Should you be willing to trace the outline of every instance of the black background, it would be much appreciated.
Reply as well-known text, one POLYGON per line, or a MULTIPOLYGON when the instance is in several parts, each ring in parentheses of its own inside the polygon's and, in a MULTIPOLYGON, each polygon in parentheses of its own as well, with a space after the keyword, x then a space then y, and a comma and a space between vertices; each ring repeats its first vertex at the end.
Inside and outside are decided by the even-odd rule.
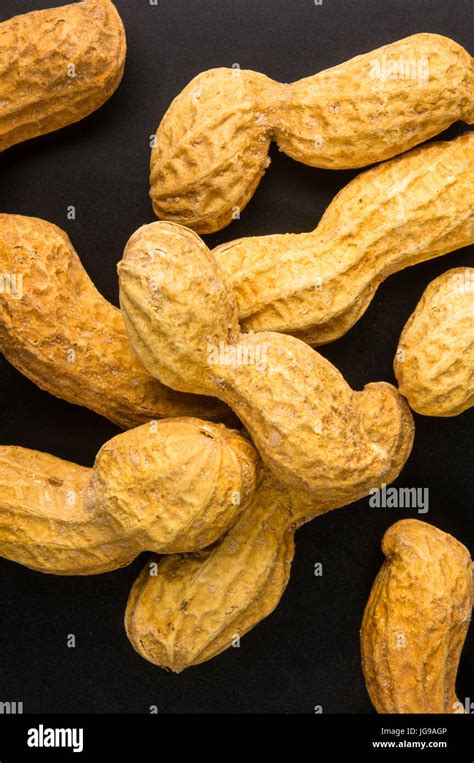
MULTIPOLYGON (((0 701, 23 701, 25 712, 149 712, 150 705, 157 705, 160 712, 267 712, 312 713, 316 704, 326 713, 373 713, 360 668, 358 630, 370 587, 382 561, 380 541, 385 529, 398 519, 418 515, 412 510, 370 508, 367 499, 314 520, 297 533, 297 550, 290 583, 277 610, 244 638, 241 646, 179 676, 167 673, 139 658, 128 642, 122 623, 128 592, 146 556, 122 571, 88 578, 54 577, 33 572, 0 559, 0 701), (65 646, 68 633, 77 635, 76 649, 65 646), (312 575, 315 562, 323 562, 323 577, 312 575)), ((116 266, 128 238, 137 227, 154 219, 148 196, 149 139, 173 97, 201 70, 238 63, 283 81, 296 80, 397 39, 420 31, 442 33, 473 50, 472 0, 324 0, 320 7, 311 0, 159 0, 156 7, 147 0, 116 0, 129 37, 125 79, 116 94, 101 110, 77 125, 8 150, 0 158, 0 211, 42 217, 66 229, 96 287, 111 301, 117 304, 116 266), (67 221, 67 206, 76 206, 77 220, 67 221)), ((474 551, 471 436, 474 417, 473 410, 453 419, 416 418, 416 439, 412 454, 396 485, 430 487, 430 511, 420 518, 448 531, 474 551)), ((428 283, 448 268, 473 264, 472 247, 395 274, 381 287, 366 314, 344 338, 321 349, 356 390, 375 380, 393 381, 392 361, 402 327, 428 283)), ((33 448, 91 466, 97 449, 119 429, 98 415, 48 396, 0 358, 1 442, 33 448)), ((311 230, 336 192, 357 174, 351 171, 332 172, 302 166, 272 148, 272 165, 240 220, 207 240, 211 246, 240 236, 311 230)), ((459 697, 474 697, 474 650, 472 633, 464 649, 458 681, 459 697)), ((0 19, 64 2, 24 0, 1 0, 0 19)), ((453 137, 468 128, 458 123, 442 137, 453 137)))

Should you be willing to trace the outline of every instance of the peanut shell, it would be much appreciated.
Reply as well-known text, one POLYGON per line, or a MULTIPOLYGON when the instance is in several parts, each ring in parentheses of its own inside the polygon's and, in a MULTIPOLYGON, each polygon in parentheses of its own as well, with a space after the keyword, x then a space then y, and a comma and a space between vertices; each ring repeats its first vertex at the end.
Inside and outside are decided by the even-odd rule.
POLYGON ((386 277, 407 267, 474 243, 474 133, 470 132, 450 141, 431 143, 362 173, 338 193, 327 209, 316 229, 312 233, 270 235, 244 238, 220 245, 213 252, 236 299, 240 324, 245 331, 273 331, 289 333, 313 345, 320 345, 333 341, 347 332, 363 314, 386 277))
POLYGON ((401 335, 394 363, 394 371, 398 381, 400 391, 407 399, 412 409, 423 415, 438 416, 456 416, 474 405, 474 268, 457 268, 448 271, 436 279, 428 286, 415 310, 409 319, 401 335))
POLYGON ((413 519, 398 521, 384 535, 382 546, 386 559, 375 581, 364 615, 361 631, 362 664, 368 692, 378 713, 462 713, 462 704, 456 699, 455 686, 457 668, 471 617, 473 590, 472 563, 468 550, 453 537, 430 525, 413 519))
POLYGON ((60 398, 89 408, 105 416, 123 428, 129 428, 151 419, 193 414, 199 418, 216 419, 226 415, 225 409, 212 400, 193 395, 180 395, 149 376, 130 347, 120 311, 105 300, 97 291, 87 275, 67 235, 58 227, 40 219, 0 213, 0 274, 16 278, 17 293, 4 287, 0 294, 0 349, 11 364, 41 388, 60 398))
POLYGON ((335 367, 299 339, 271 332, 240 334, 235 300, 213 255, 195 233, 172 223, 156 223, 140 228, 130 239, 119 267, 121 308, 132 345, 150 373, 178 390, 190 389, 216 395, 230 405, 248 428, 266 467, 253 502, 219 543, 197 555, 176 556, 144 569, 131 592, 126 615, 127 633, 136 650, 149 661, 177 672, 211 658, 230 646, 274 609, 285 589, 293 553, 293 537, 296 527, 324 512, 355 501, 383 482, 392 482, 400 472, 411 450, 414 430, 408 406, 395 388, 383 382, 367 385, 362 392, 353 392, 335 367), (258 349, 265 348, 264 364, 255 363, 258 349))
POLYGON ((177 672, 210 659, 239 641, 242 636, 276 607, 287 584, 294 552, 294 532, 290 494, 268 475, 264 475, 253 501, 236 524, 221 541, 197 554, 174 555, 160 561, 156 570, 156 558, 147 564, 133 586, 127 606, 125 622, 128 637, 138 653, 150 662, 177 672))
POLYGON ((362 392, 354 392, 333 365, 297 338, 270 332, 240 334, 235 302, 215 259, 196 234, 175 224, 155 223, 138 229, 129 242, 119 269, 121 306, 130 341, 150 374, 178 390, 213 394, 230 405, 248 430, 267 468, 288 488, 309 496, 321 506, 349 503, 367 494, 371 488, 396 478, 409 454, 413 440, 413 422, 407 405, 396 389, 387 383, 368 384, 362 392), (260 352, 265 362, 260 366, 255 360, 260 352))
POLYGON ((145 549, 165 554, 202 549, 215 541, 235 522, 251 500, 255 489, 258 460, 250 443, 233 430, 197 419, 184 418, 152 422, 117 436, 105 444, 97 456, 93 469, 82 467, 39 452, 17 447, 0 446, 0 555, 38 571, 65 575, 86 575, 106 572, 127 565, 145 549))
POLYGON ((116 90, 123 76, 126 52, 125 30, 119 16, 111 0, 85 0, 62 7, 32 12, 12 18, 0 24, 0 152, 31 138, 46 134, 83 119, 104 104, 116 90))
POLYGON ((220 68, 204 72, 195 77, 173 101, 158 128, 151 158, 150 192, 155 213, 160 218, 185 225, 201 233, 209 233, 223 228, 239 215, 252 196, 269 163, 268 152, 270 141, 275 140, 281 150, 296 160, 312 166, 333 169, 357 168, 390 158, 441 132, 457 120, 474 122, 472 59, 468 52, 447 37, 422 32, 352 59, 340 65, 290 84, 282 84, 254 71, 220 68))

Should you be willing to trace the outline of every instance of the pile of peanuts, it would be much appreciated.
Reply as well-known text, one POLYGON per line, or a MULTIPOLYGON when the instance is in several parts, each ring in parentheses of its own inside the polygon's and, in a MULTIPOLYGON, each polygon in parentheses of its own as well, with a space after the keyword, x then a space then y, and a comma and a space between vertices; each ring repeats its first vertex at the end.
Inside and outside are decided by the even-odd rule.
MULTIPOLYGON (((209 660, 230 647, 276 607, 288 583, 297 528, 321 514, 350 504, 395 481, 410 455, 415 431, 413 412, 426 416, 458 416, 474 404, 474 268, 452 268, 430 283, 402 331, 393 364, 398 387, 381 380, 354 391, 336 368, 313 348, 342 337, 362 317, 380 284, 393 273, 474 243, 474 131, 446 141, 417 146, 459 120, 474 124, 474 63, 468 52, 447 37, 419 33, 292 84, 281 84, 260 73, 221 68, 201 73, 175 98, 159 125, 151 154, 151 197, 158 220, 132 233, 119 266, 120 310, 108 303, 91 283, 66 233, 43 219, 0 213, 0 273, 23 273, 25 298, 16 301, 0 293, 0 350, 15 367, 48 393, 97 412, 126 430, 103 445, 91 469, 22 447, 0 446, 0 555, 45 574, 92 575, 129 565, 143 550, 153 553, 131 590, 125 616, 125 629, 135 650, 152 663, 177 672, 209 660), (330 203, 314 232, 244 237, 210 250, 198 234, 220 230, 241 214, 265 171, 272 139, 291 159, 329 170, 377 165, 359 174, 330 203), (427 59, 430 78, 414 87, 409 80, 369 76, 379 56, 427 59)), ((463 713, 455 692, 456 673, 471 615, 473 590, 471 554, 459 541, 432 525, 406 518, 388 528, 382 541, 386 560, 376 578, 361 624, 361 657, 368 693, 378 713, 463 713)), ((17 68, 0 65, 0 151, 77 121, 99 108, 120 85, 126 58, 125 30, 112 0, 85 0, 59 8, 28 13, 0 24, 1 58, 23 61, 19 83, 17 68), (81 77, 71 76, 63 60, 74 60, 81 77)))

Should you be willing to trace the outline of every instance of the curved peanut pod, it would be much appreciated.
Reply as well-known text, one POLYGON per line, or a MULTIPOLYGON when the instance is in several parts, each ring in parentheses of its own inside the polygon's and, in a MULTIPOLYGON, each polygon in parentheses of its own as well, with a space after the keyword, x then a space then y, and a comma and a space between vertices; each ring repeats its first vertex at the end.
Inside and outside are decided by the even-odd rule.
POLYGON ((0 24, 0 151, 28 139, 51 132, 82 119, 103 105, 116 90, 123 76, 126 52, 125 30, 113 3, 108 0, 86 0, 58 8, 36 11, 15 17, 0 24))
POLYGON ((386 559, 375 581, 364 615, 361 632, 362 665, 368 692, 378 713, 462 713, 462 704, 456 700, 455 685, 458 664, 471 616, 473 591, 472 564, 468 550, 453 537, 432 526, 417 520, 403 520, 393 525, 384 535, 382 546, 386 559))
POLYGON ((357 57, 338 66, 291 84, 280 84, 254 71, 219 68, 200 74, 175 98, 159 126, 151 158, 151 197, 156 215, 203 233, 215 232, 230 223, 236 210, 242 210, 251 198, 269 162, 268 149, 272 138, 288 156, 308 165, 333 169, 356 168, 390 158, 441 132, 457 120, 474 122, 472 57, 463 48, 448 38, 432 34, 417 34, 357 57))
POLYGON ((214 542, 236 521, 251 499, 255 490, 257 458, 253 447, 236 432, 196 419, 172 419, 147 424, 113 438, 100 451, 92 470, 69 463, 49 455, 17 447, 0 447, 0 555, 36 570, 55 574, 84 575, 106 572, 127 565, 144 550, 166 553, 197 550, 214 542))
POLYGON ((439 142, 424 146, 360 174, 335 196, 314 232, 244 238, 221 245, 213 252, 235 296, 240 323, 245 330, 287 332, 313 345, 321 345, 336 339, 348 331, 366 310, 381 282, 388 276, 407 267, 474 243, 474 132, 469 132, 449 142, 439 142))
POLYGON ((15 367, 41 388, 62 399, 90 408, 126 429, 150 419, 185 415, 216 419, 225 415, 225 409, 213 400, 206 400, 195 395, 183 396, 167 388, 147 374, 129 344, 120 311, 105 300, 91 282, 66 234, 56 226, 40 219, 0 213, 0 271, 4 287, 0 294, 0 350, 15 367))
POLYGON ((138 230, 130 240, 119 268, 122 311, 131 342, 147 370, 172 388, 213 394, 229 404, 245 424, 266 466, 285 486, 309 495, 322 507, 351 502, 368 493, 372 487, 395 479, 409 454, 413 439, 413 422, 407 405, 399 393, 388 383, 370 384, 360 393, 354 393, 334 366, 304 343, 290 336, 267 332, 240 335, 235 303, 215 260, 203 242, 191 231, 170 223, 155 223, 138 230))
POLYGON ((474 404, 474 268, 456 268, 448 271, 433 281, 426 289, 414 312, 409 319, 401 335, 394 363, 394 371, 398 381, 400 391, 407 399, 411 407, 420 414, 435 416, 452 416, 460 414, 474 404))
POLYGON ((238 645, 240 637, 273 611, 286 588, 294 552, 294 518, 292 514, 292 495, 267 474, 263 478, 251 504, 236 524, 221 541, 212 547, 196 554, 176 555, 161 560, 157 566, 155 560, 145 566, 132 589, 127 606, 125 622, 128 637, 138 653, 152 663, 177 672, 210 659, 231 646, 238 645))

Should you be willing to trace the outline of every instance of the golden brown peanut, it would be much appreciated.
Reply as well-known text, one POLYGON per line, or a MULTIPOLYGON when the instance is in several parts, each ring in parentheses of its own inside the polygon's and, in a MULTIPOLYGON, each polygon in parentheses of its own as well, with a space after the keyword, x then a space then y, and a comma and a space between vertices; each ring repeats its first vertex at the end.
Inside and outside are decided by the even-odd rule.
POLYGON ((4 282, 0 295, 0 350, 15 367, 40 387, 58 397, 89 408, 103 415, 124 428, 132 427, 150 419, 186 415, 217 420, 226 414, 224 407, 195 395, 181 395, 165 387, 147 374, 129 344, 120 311, 105 300, 97 291, 87 275, 67 235, 56 226, 40 219, 0 213, 0 274, 4 282))
POLYGON ((0 447, 0 555, 39 571, 57 574, 84 575, 101 573, 127 565, 143 550, 167 553, 198 550, 216 541, 237 519, 252 498, 256 480, 257 457, 250 443, 233 430, 196 419, 181 418, 152 422, 113 438, 100 450, 92 470, 69 463, 49 455, 17 447, 0 447))
POLYGON ((448 38, 433 34, 416 34, 291 84, 282 84, 254 71, 220 68, 204 72, 195 77, 172 103, 159 126, 151 158, 151 196, 157 217, 183 224, 201 233, 209 233, 225 227, 249 202, 269 163, 268 150, 272 138, 288 156, 308 165, 332 169, 361 167, 390 158, 441 132, 458 119, 472 124, 474 119, 472 58, 466 50, 448 38))
POLYGON ((409 319, 401 335, 394 363, 394 369, 399 385, 400 392, 406 397, 412 409, 421 414, 433 416, 456 416, 474 405, 474 268, 457 268, 448 271, 436 279, 428 286, 415 310, 409 319))
POLYGON ((264 475, 253 501, 224 539, 213 546, 195 554, 174 555, 160 561, 155 574, 156 559, 146 565, 132 588, 126 611, 125 623, 128 636, 137 653, 153 663, 177 672, 210 659, 229 647, 275 608, 287 585, 294 552, 294 519, 292 515, 292 495, 268 475, 264 475))
POLYGON ((468 550, 453 537, 426 523, 411 519, 397 522, 384 535, 382 546, 386 559, 375 581, 364 615, 361 632, 361 649, 363 669, 368 692, 378 713, 456 713, 463 712, 461 703, 456 699, 455 687, 457 668, 471 617, 473 589, 472 564, 468 550))
POLYGON ((354 392, 334 366, 301 341, 286 335, 268 332, 240 334, 235 303, 212 254, 194 232, 171 223, 155 223, 138 229, 128 243, 119 270, 122 311, 131 342, 147 370, 154 376, 175 389, 213 394, 230 405, 246 426, 267 468, 287 487, 309 497, 322 509, 355 501, 383 482, 390 482, 397 476, 410 452, 413 439, 413 421, 405 401, 395 388, 383 382, 367 385, 362 392, 354 392))
POLYGON ((180 672, 186 668, 207 661, 238 642, 241 637, 272 612, 277 605, 287 585, 294 552, 294 532, 300 525, 329 509, 339 508, 337 504, 324 508, 286 488, 267 472, 262 471, 254 498, 237 522, 216 545, 197 553, 170 556, 158 562, 154 558, 146 565, 133 586, 127 606, 125 624, 129 640, 140 655, 158 666, 180 672))
POLYGON ((286 587, 294 547, 293 537, 296 527, 322 513, 356 500, 378 485, 395 480, 409 454, 413 439, 413 422, 406 402, 389 383, 368 384, 362 392, 353 392, 336 369, 307 345, 291 336, 267 332, 240 335, 235 303, 212 254, 194 232, 171 223, 155 223, 141 228, 131 237, 119 268, 122 311, 132 344, 149 372, 176 389, 193 389, 215 395, 229 403, 248 428, 267 468, 252 503, 222 541, 198 554, 173 557, 160 563, 156 572, 147 565, 132 590, 126 614, 126 630, 136 650, 149 661, 177 672, 219 654, 273 610, 286 587))
POLYGON ((57 8, 31 12, 8 20, 0 24, 0 151, 31 138, 51 132, 82 119, 103 105, 116 90, 123 76, 126 52, 125 31, 121 20, 111 0, 86 0, 57 8))
POLYGON ((242 238, 217 247, 214 253, 235 296, 240 322, 245 331, 267 330, 289 333, 313 345, 320 345, 335 340, 349 330, 367 309, 379 285, 387 276, 404 268, 474 243, 474 131, 450 141, 429 144, 362 173, 336 195, 314 232, 242 238))

